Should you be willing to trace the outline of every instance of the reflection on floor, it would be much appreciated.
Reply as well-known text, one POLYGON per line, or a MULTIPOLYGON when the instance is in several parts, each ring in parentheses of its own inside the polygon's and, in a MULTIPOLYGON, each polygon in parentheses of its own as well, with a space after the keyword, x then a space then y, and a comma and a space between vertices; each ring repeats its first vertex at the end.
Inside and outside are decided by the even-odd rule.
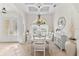
POLYGON ((49 45, 49 51, 51 56, 66 56, 66 52, 61 50, 62 49, 59 49, 52 41, 49 45))
MULTIPOLYGON (((26 44, 13 43, 0 43, 0 56, 33 56, 33 49, 31 49, 31 44, 25 43, 26 44)), ((54 45, 53 44, 54 49, 53 47, 53 53, 51 53, 49 54, 49 50, 50 49, 46 48, 46 56, 51 56, 49 55, 53 56, 61 56, 65 55, 65 52, 60 50, 54 45)), ((38 53, 36 54, 41 56, 43 53, 41 52, 36 52, 38 53)))
MULTIPOLYGON (((44 56, 44 52, 40 51, 36 51, 36 55, 39 56, 44 56)), ((45 56, 50 56, 49 51, 49 49, 47 47, 45 50, 45 56)), ((32 57, 34 54, 32 49, 32 51, 32 57)))
POLYGON ((29 53, 30 49, 29 48, 30 46, 26 44, 13 43, 0 43, 0 55, 7 56, 27 56, 25 55, 29 56, 30 55, 30 51, 29 53))

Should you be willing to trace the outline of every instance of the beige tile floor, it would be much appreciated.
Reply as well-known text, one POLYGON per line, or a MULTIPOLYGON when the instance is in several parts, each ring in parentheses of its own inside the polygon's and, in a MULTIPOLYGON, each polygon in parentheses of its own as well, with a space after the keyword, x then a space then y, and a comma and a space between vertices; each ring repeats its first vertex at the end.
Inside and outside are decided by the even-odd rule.
POLYGON ((27 56, 31 55, 29 47, 31 47, 29 45, 25 44, 13 43, 0 43, 0 56, 27 56))
POLYGON ((49 52, 51 56, 66 56, 66 52, 64 51, 63 51, 57 47, 54 43, 55 42, 50 42, 49 47, 49 52))
MULTIPOLYGON (((0 43, 0 56, 33 56, 33 49, 31 49, 31 44, 27 43, 23 44, 15 43, 0 43)), ((60 50, 54 45, 54 46, 55 49, 53 49, 53 53, 51 54, 49 54, 49 50, 50 49, 46 48, 46 56, 51 56, 49 55, 53 56, 57 56, 61 55, 59 56, 65 55, 65 52, 64 52, 60 50)), ((42 52, 37 52, 37 54, 41 56, 42 54, 42 52)))

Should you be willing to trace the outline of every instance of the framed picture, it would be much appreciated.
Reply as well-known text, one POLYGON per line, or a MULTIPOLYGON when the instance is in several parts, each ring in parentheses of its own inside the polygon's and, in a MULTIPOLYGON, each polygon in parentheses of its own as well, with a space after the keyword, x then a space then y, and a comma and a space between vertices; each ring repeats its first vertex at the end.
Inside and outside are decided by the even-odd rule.
POLYGON ((66 20, 65 17, 60 17, 58 20, 58 26, 61 30, 62 29, 64 28, 66 24, 66 20))

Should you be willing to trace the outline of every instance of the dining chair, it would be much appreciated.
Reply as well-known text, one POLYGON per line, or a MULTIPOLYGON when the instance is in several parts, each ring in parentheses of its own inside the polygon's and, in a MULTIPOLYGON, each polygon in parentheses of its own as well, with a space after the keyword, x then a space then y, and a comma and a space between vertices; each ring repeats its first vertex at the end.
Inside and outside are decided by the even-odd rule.
POLYGON ((42 51, 44 56, 45 56, 45 52, 46 40, 46 36, 45 35, 41 35, 39 36, 33 36, 33 46, 34 52, 34 56, 36 56, 36 52, 38 51, 42 51))

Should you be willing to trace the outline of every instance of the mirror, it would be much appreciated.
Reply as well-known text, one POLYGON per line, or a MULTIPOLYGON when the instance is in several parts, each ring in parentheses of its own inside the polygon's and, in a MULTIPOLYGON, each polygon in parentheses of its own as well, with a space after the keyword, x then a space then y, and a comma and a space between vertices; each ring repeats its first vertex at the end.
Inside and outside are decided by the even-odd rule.
POLYGON ((58 20, 58 25, 59 29, 63 29, 65 27, 66 23, 65 17, 60 17, 58 20))

